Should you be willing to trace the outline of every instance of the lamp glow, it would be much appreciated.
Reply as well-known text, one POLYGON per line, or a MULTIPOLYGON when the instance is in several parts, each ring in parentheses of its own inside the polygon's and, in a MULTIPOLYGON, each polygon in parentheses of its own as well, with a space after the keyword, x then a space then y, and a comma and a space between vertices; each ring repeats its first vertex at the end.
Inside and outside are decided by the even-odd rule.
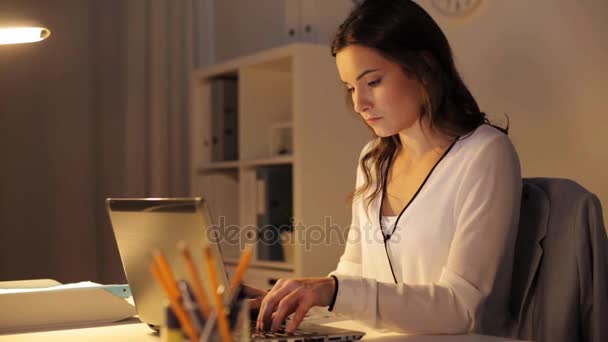
POLYGON ((28 43, 37 42, 45 39, 49 37, 51 33, 49 29, 41 27, 13 27, 9 28, 0 28, 0 45, 9 44, 13 44, 28 43))

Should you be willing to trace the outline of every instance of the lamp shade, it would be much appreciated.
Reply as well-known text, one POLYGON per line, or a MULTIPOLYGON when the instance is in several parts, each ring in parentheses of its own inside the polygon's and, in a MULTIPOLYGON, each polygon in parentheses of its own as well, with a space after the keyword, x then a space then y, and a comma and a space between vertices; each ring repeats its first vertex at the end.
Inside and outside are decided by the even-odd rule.
POLYGON ((11 44, 29 43, 41 41, 49 37, 51 33, 49 29, 42 27, 37 27, 17 26, 15 27, 0 27, 0 45, 11 44))

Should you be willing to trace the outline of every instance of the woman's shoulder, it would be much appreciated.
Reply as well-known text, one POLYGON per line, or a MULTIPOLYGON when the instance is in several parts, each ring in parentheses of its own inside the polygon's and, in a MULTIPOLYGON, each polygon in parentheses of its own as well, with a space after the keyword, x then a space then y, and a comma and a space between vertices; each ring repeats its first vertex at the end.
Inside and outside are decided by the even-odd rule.
POLYGON ((451 158, 456 164, 463 168, 468 169, 474 168, 475 169, 485 167, 482 165, 499 164, 504 166, 511 165, 514 170, 521 168, 518 154, 508 135, 499 129, 488 124, 483 124, 475 129, 473 132, 460 138, 454 146, 451 158))
POLYGON ((470 133, 459 138, 457 144, 460 150, 468 151, 472 153, 485 151, 487 152, 499 149, 500 151, 505 149, 515 153, 514 147, 508 135, 496 127, 488 124, 482 124, 470 133))

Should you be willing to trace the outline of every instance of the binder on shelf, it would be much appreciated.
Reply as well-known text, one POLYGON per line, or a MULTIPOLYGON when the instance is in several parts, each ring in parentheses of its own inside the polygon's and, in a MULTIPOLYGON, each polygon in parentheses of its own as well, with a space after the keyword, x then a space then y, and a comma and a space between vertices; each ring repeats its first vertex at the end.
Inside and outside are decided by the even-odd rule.
POLYGON ((292 230, 293 203, 292 180, 292 165, 276 165, 278 166, 261 167, 256 169, 257 189, 257 218, 258 234, 257 259, 261 261, 285 261, 285 257, 281 241, 281 232, 292 230))
POLYGON ((216 78, 211 81, 211 105, 212 109, 211 116, 212 137, 211 141, 212 145, 212 149, 211 153, 212 161, 221 161, 238 160, 238 82, 236 78, 216 78))

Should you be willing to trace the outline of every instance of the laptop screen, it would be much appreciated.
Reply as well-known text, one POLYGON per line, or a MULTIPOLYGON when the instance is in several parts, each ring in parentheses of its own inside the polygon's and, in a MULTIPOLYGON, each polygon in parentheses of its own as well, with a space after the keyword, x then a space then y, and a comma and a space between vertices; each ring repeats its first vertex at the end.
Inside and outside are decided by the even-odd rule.
POLYGON ((177 246, 178 242, 183 241, 188 245, 208 297, 212 298, 212 291, 203 256, 203 248, 211 245, 216 261, 216 265, 221 283, 226 289, 229 283, 224 268, 218 244, 212 242, 211 221, 205 200, 201 198, 173 198, 120 199, 110 198, 106 203, 121 259, 140 319, 149 325, 160 326, 164 319, 164 306, 167 302, 164 292, 156 283, 150 271, 150 264, 155 250, 160 249, 167 259, 176 279, 189 279, 185 263, 177 246))

